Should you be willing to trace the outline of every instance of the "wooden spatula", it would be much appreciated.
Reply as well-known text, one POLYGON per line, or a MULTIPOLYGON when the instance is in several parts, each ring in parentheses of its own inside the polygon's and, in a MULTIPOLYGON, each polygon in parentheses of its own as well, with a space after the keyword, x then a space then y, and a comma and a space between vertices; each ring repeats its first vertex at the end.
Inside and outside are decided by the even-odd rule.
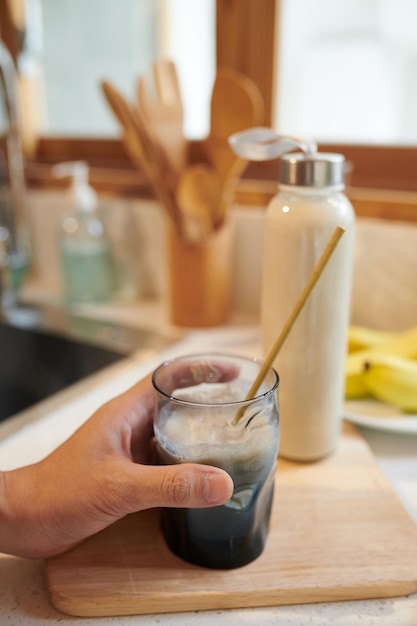
POLYGON ((132 160, 140 169, 144 169, 157 196, 173 222, 179 234, 182 234, 182 221, 180 212, 176 203, 174 193, 169 182, 169 173, 158 150, 158 146, 152 142, 151 138, 146 131, 146 122, 142 119, 140 111, 134 109, 119 91, 108 81, 103 81, 101 87, 108 104, 116 117, 124 132, 124 142, 132 160))
POLYGON ((185 167, 187 160, 187 143, 183 130, 183 124, 184 118, 182 98, 175 64, 169 60, 159 60, 153 66, 151 76, 139 78, 137 85, 137 96, 139 105, 152 133, 156 136, 165 153, 168 162, 173 172, 179 174, 185 167))

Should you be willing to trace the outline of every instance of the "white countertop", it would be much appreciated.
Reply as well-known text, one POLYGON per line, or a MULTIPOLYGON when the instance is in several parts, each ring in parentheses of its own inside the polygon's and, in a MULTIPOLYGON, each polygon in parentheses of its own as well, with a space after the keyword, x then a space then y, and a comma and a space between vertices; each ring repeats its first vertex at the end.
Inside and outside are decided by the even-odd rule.
MULTIPOLYGON (((335 623, 343 625, 417 626, 417 594, 407 597, 362 601, 217 611, 109 618, 75 618, 62 614, 50 605, 46 594, 41 561, 32 561, 0 554, 0 624, 23 625, 27 626, 48 623, 55 623, 95 625, 131 624, 147 626, 159 624, 170 626, 204 626, 217 623, 228 625, 276 625, 284 626, 321 625, 335 623)), ((57 401, 46 402, 37 413, 38 419, 0 442, 0 469, 6 469, 36 461, 44 456, 65 439, 106 400, 121 392, 150 371, 165 357, 207 349, 253 355, 259 355, 259 335, 257 326, 240 324, 218 329, 188 332, 181 340, 160 354, 150 354, 146 361, 133 359, 118 364, 96 378, 88 388, 80 386, 80 391, 57 401)), ((397 434, 362 428, 361 431, 376 456, 377 461, 406 508, 417 524, 417 435, 397 434)))

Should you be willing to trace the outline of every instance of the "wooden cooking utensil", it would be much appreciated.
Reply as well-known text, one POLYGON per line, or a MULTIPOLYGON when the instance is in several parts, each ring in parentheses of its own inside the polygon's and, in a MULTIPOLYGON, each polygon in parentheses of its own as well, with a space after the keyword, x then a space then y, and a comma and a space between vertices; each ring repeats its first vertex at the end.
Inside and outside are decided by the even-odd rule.
MULTIPOLYGON (((263 100, 259 90, 251 79, 228 68, 219 68, 213 88, 211 101, 210 124, 210 133, 204 144, 211 162, 218 172, 223 182, 233 165, 237 168, 237 158, 228 145, 228 138, 237 131, 261 124, 264 112, 263 100)), ((241 166, 247 164, 244 160, 241 166)))
POLYGON ((134 110, 121 93, 108 81, 102 81, 101 87, 108 104, 119 122, 124 132, 124 141, 129 154, 132 160, 140 169, 144 169, 150 181, 157 196, 167 212, 178 233, 182 234, 182 224, 181 215, 176 203, 174 195, 169 183, 168 168, 163 161, 163 155, 159 153, 158 148, 146 131, 146 124, 141 116, 140 111, 134 110))
MULTIPOLYGON (((210 132, 205 142, 205 147, 209 160, 220 176, 221 183, 227 195, 230 195, 230 183, 241 175, 247 164, 247 161, 236 156, 232 151, 228 143, 228 138, 237 131, 260 125, 263 121, 264 107, 262 96, 258 88, 252 80, 229 68, 218 68, 211 99, 210 132)), ((218 206, 218 213, 215 220, 216 227, 220 226, 224 218, 224 214, 228 204, 226 197, 218 206)))
POLYGON ((160 60, 153 65, 152 76, 147 78, 141 77, 137 84, 137 95, 139 105, 150 128, 162 147, 172 171, 178 174, 185 168, 187 159, 187 142, 184 136, 183 130, 184 112, 179 83, 175 64, 168 60, 160 60))
POLYGON ((176 192, 177 203, 181 211, 184 218, 184 230, 188 240, 193 243, 197 243, 203 241, 214 229, 214 225, 213 220, 216 213, 221 194, 221 188, 220 179, 216 171, 212 168, 204 164, 196 164, 185 169, 181 175, 178 184, 176 192))

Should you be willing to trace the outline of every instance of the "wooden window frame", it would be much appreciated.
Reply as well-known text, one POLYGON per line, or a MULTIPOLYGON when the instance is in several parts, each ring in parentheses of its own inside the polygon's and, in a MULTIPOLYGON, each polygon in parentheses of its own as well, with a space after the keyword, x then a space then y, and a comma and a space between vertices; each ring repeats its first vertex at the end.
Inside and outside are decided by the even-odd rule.
MULTIPOLYGON (((417 147, 334 144, 320 144, 321 151, 343 152, 350 166, 348 192, 353 200, 357 215, 412 221, 417 221, 417 147)), ((265 100, 265 125, 271 124, 276 71, 277 25, 281 0, 216 0, 216 65, 232 67, 252 78, 259 88, 265 100)), ((50 173, 51 165, 64 160, 84 159, 90 163, 92 183, 99 192, 136 197, 152 197, 153 193, 144 174, 134 167, 119 139, 94 139, 78 137, 36 137, 33 151, 27 157, 27 176, 30 187, 43 187, 58 186, 63 183, 52 179, 50 173)), ((251 163, 236 188, 235 198, 239 203, 265 206, 271 196, 275 193, 279 162, 251 163)), ((19 41, 18 32, 8 9, 10 0, 0 0, 0 34, 10 49, 13 57, 17 57, 19 41)), ((190 143, 190 162, 197 161, 204 157, 199 141, 190 143)))

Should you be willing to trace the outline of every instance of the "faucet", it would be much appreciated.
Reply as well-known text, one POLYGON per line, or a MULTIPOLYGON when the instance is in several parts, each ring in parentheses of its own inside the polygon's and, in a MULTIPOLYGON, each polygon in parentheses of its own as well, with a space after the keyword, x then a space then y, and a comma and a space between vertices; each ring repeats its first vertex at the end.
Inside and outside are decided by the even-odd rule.
POLYGON ((0 128, 0 308, 6 302, 10 303, 11 297, 5 298, 6 291, 16 295, 23 281, 29 266, 29 240, 26 228, 26 191, 23 156, 20 139, 16 101, 16 88, 17 78, 14 63, 10 53, 4 44, 0 39, 0 84, 5 122, 4 127, 0 128))

